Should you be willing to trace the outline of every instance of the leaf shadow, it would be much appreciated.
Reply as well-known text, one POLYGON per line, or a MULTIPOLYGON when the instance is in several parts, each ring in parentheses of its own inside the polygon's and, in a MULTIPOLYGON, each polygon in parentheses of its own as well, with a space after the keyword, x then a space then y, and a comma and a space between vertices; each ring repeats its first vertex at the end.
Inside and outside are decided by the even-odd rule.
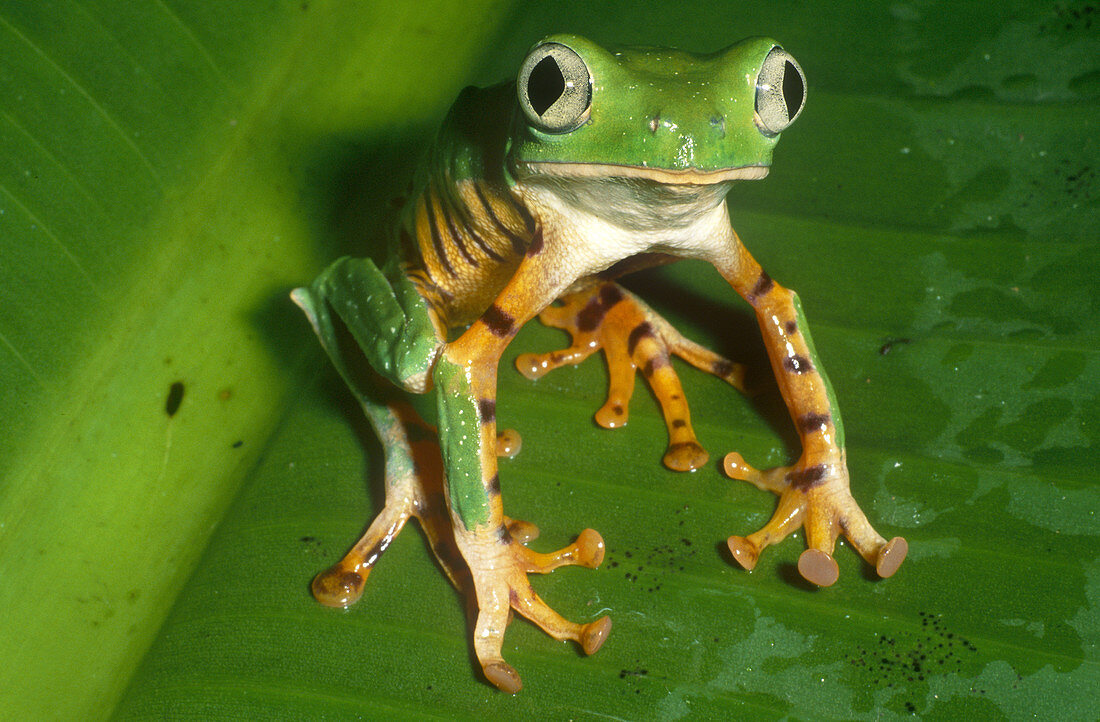
MULTIPOLYGON (((410 128, 398 133, 373 135, 352 133, 314 138, 289 138, 284 143, 297 149, 296 167, 302 217, 313 240, 317 259, 322 266, 344 255, 366 256, 378 259, 386 252, 390 233, 396 221, 401 193, 412 177, 426 131, 410 128)), ((303 353, 319 359, 324 356, 306 319, 289 298, 290 285, 275 289, 251 314, 251 323, 269 348, 273 359, 289 371, 299 363, 303 353)), ((312 270, 304 269, 299 284, 312 282, 312 270)))

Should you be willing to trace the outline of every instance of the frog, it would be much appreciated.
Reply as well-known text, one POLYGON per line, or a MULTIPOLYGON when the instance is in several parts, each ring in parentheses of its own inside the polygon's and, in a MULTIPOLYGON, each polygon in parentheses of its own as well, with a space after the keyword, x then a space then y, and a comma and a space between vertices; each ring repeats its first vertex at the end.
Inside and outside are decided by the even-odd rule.
POLYGON ((881 578, 895 574, 909 549, 903 536, 887 540, 875 530, 850 491, 843 428, 835 393, 820 363, 798 295, 767 275, 734 232, 725 198, 734 183, 767 177, 778 138, 803 112, 807 85, 802 67, 776 40, 755 36, 708 54, 653 47, 605 47, 580 35, 556 33, 532 46, 513 81, 461 91, 419 168, 384 259, 342 257, 292 295, 373 426, 384 452, 385 504, 347 555, 312 580, 313 596, 323 604, 342 609, 361 598, 368 575, 409 518, 416 517, 442 569, 475 606, 471 646, 485 680, 507 694, 520 691, 523 680, 502 654, 504 633, 516 611, 555 639, 575 641, 587 655, 598 651, 612 629, 609 615, 581 623, 564 618, 536 593, 528 578, 569 564, 598 569, 606 553, 600 533, 584 528, 567 547, 547 553, 530 548, 539 527, 504 514, 498 458, 517 452, 519 436, 497 428, 497 382, 501 355, 522 326, 536 317, 571 334, 572 343, 556 351, 518 355, 517 369, 531 380, 600 352, 608 364, 608 395, 595 420, 608 429, 624 425, 637 375, 649 385, 662 413, 670 440, 662 460, 669 469, 687 472, 706 465, 709 457, 696 436, 673 357, 744 391, 744 367, 686 338, 618 279, 629 273, 684 259, 698 259, 712 266, 755 314, 775 379, 801 442, 801 455, 790 465, 759 470, 733 451, 721 463, 726 475, 777 495, 776 512, 760 530, 727 538, 731 560, 750 572, 764 549, 803 528, 806 546, 796 567, 811 585, 830 586, 839 578, 833 548, 841 533, 881 578))

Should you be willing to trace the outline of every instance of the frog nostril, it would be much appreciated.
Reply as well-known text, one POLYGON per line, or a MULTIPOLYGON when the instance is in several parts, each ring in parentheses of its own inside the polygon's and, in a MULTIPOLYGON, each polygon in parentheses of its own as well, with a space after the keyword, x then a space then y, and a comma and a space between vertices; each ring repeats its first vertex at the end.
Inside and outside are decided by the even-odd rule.
POLYGON ((724 116, 712 116, 710 119, 710 123, 718 132, 720 138, 725 138, 726 134, 726 122, 724 116))
POLYGON ((655 115, 650 118, 648 123, 648 127, 651 133, 655 134, 659 128, 660 122, 660 115, 655 115))

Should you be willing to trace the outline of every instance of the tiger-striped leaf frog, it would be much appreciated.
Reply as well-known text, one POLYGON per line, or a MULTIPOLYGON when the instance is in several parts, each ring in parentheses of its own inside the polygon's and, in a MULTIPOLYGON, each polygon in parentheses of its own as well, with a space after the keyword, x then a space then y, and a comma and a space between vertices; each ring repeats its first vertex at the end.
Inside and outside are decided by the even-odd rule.
POLYGON ((456 584, 472 592, 478 609, 472 644, 486 680, 508 693, 520 690, 520 676, 502 657, 502 640, 513 609, 557 639, 573 640, 591 654, 606 640, 611 624, 607 615, 583 624, 565 620, 535 593, 526 576, 566 565, 599 566, 605 553, 601 535, 588 528, 563 550, 539 554, 526 545, 538 534, 534 525, 504 516, 497 458, 518 443, 515 434, 497 435, 496 400, 498 361, 518 329, 535 316, 572 334, 573 344, 557 352, 520 355, 517 366, 531 379, 602 349, 611 371, 608 398, 595 417, 606 428, 623 425, 638 370, 659 400, 670 438, 663 462, 676 471, 700 468, 708 459, 692 428, 684 392, 669 359, 673 355, 740 388, 743 368, 686 338, 615 279, 628 272, 685 257, 709 262, 754 309, 776 379, 802 443, 802 455, 790 466, 759 472, 733 452, 724 459, 726 473, 779 495, 775 516, 758 532, 727 539, 733 559, 751 571, 761 550, 802 526, 808 547, 798 561, 799 572, 815 585, 830 586, 839 574, 831 551, 840 532, 883 578, 897 570, 908 548, 900 536, 888 541, 874 530, 849 491, 843 432, 836 400, 816 354, 797 296, 764 273, 731 228, 725 198, 733 182, 766 177, 778 138, 803 109, 806 87, 803 71, 791 55, 770 39, 749 39, 707 56, 652 48, 609 50, 579 36, 556 34, 531 48, 513 82, 462 91, 424 162, 394 237, 392 256, 381 268, 368 259, 340 258, 309 287, 296 289, 292 297, 305 311, 326 350, 363 406, 385 449, 386 504, 351 552, 313 581, 314 595, 322 603, 343 608, 360 598, 368 573, 410 516, 417 516, 441 564, 456 584), (401 397, 378 390, 378 375, 407 392, 436 395, 437 428, 429 427, 401 397), (358 366, 363 356, 376 373, 367 377, 358 366))

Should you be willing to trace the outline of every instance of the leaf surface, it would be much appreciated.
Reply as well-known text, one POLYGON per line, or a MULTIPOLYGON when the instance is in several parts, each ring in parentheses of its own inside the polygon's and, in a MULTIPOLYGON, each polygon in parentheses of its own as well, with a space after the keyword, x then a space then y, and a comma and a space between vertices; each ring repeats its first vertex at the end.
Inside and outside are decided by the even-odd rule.
POLYGON ((92 1, 0 4, 0 470, 0 660, 0 717, 405 718, 860 718, 1091 719, 1100 678, 1100 492, 1100 257, 1097 194, 1100 48, 1089 3, 1021 4, 1000 16, 982 3, 874 6, 694 2, 645 6, 624 2, 225 3, 92 1), (753 397, 678 365, 709 467, 677 475, 659 464, 667 437, 654 400, 639 387, 627 428, 607 432, 590 421, 604 394, 607 374, 597 359, 529 383, 510 364, 516 353, 560 347, 564 335, 531 323, 511 345, 500 376, 499 422, 523 434, 523 453, 500 467, 507 513, 540 525, 539 550, 559 547, 587 525, 601 531, 609 550, 601 570, 563 569, 534 581, 538 593, 569 618, 588 621, 609 612, 615 624, 606 646, 590 658, 517 619, 509 629, 504 653, 525 679, 523 693, 507 698, 478 680, 472 660, 467 602, 450 587, 414 524, 401 533, 372 574, 362 600, 344 613, 321 607, 309 596, 309 579, 341 556, 381 505, 379 446, 286 293, 340 254, 377 248, 422 147, 460 87, 509 77, 532 42, 549 31, 578 31, 604 43, 671 45, 708 52, 752 33, 778 37, 808 74, 809 105, 779 145, 770 178, 735 188, 729 200, 736 230, 773 277, 798 291, 844 414, 853 491, 882 533, 907 536, 912 553, 895 578, 877 582, 849 547, 838 548, 841 581, 829 590, 807 590, 794 570, 802 535, 768 550, 752 574, 730 565, 723 540, 761 526, 775 507, 773 497, 722 475, 716 462, 734 448, 757 467, 790 462, 798 448, 748 309, 707 266, 684 262, 627 282, 691 337, 749 365, 753 397))

